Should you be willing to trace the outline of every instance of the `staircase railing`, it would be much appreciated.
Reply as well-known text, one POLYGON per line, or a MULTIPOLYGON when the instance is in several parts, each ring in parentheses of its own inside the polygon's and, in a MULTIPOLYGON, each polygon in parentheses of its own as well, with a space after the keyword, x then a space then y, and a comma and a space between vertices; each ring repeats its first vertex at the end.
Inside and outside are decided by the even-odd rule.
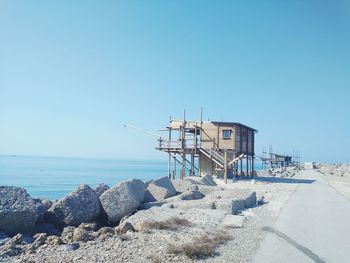
POLYGON ((224 156, 218 152, 212 149, 208 149, 200 148, 200 151, 206 156, 210 159, 214 161, 216 164, 222 168, 224 168, 224 156))
MULTIPOLYGON (((224 155, 214 149, 208 149, 200 148, 200 152, 201 152, 210 159, 214 161, 216 164, 222 168, 224 168, 225 163, 225 159, 224 155)), ((232 160, 230 159, 227 160, 227 166, 228 166, 236 162, 242 158, 243 158, 244 154, 242 154, 232 160)))
POLYGON ((184 149, 195 148, 195 141, 192 139, 187 139, 183 142, 180 140, 169 140, 159 139, 159 149, 181 149, 182 147, 182 145, 184 149), (181 144, 184 143, 184 145, 181 144))

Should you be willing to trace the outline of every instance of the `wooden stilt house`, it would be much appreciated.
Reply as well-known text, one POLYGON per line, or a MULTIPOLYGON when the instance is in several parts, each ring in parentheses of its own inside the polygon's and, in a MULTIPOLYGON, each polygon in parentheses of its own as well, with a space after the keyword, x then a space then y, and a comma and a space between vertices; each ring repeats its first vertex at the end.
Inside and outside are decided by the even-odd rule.
POLYGON ((249 176, 254 174, 254 159, 255 155, 254 148, 254 137, 257 130, 237 122, 202 121, 170 120, 169 124, 166 128, 168 135, 167 139, 159 139, 159 145, 155 148, 168 154, 168 171, 169 177, 175 178, 177 173, 176 168, 180 166, 180 178, 183 178, 186 174, 203 176, 204 175, 216 175, 226 179, 233 176, 249 176))

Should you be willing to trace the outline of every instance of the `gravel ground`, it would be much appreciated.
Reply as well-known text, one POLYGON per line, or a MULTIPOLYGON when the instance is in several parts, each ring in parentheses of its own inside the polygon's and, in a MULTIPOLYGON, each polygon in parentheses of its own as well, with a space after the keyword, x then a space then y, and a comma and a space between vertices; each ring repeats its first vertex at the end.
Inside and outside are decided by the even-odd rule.
POLYGON ((180 218, 190 225, 180 225, 176 230, 161 229, 152 229, 140 232, 128 232, 122 235, 112 234, 106 234, 86 242, 79 242, 80 247, 73 251, 68 249, 67 245, 44 245, 33 251, 9 258, 1 262, 250 262, 265 235, 262 229, 263 226, 269 225, 275 221, 281 209, 298 186, 298 181, 296 181, 272 177, 267 180, 246 180, 230 181, 227 186, 220 179, 216 180, 218 186, 214 190, 229 193, 243 193, 250 190, 256 192, 258 200, 265 200, 254 207, 243 211, 238 215, 229 215, 224 210, 181 206, 171 208, 171 201, 162 207, 158 207, 145 211, 140 211, 126 220, 130 221, 143 218, 142 213, 154 220, 163 222, 167 218, 180 218), (171 246, 177 247, 195 242, 201 243, 200 239, 204 236, 214 237, 217 233, 225 233, 230 239, 217 247, 214 253, 208 257, 202 258, 190 258, 183 254, 175 254, 168 252, 171 246))

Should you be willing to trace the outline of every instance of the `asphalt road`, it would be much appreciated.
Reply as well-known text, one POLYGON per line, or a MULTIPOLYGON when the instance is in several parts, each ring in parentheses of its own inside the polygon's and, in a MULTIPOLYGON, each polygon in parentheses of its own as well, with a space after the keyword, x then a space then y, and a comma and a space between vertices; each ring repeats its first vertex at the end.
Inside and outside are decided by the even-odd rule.
POLYGON ((332 187, 323 179, 319 175, 316 171, 308 170, 303 172, 297 177, 302 180, 306 178, 308 183, 302 183, 288 201, 274 225, 263 227, 267 234, 254 258, 253 262, 258 263, 291 262, 295 263, 312 262, 329 262, 346 263, 350 262, 350 201, 332 187), (315 181, 310 183, 310 179, 315 181))

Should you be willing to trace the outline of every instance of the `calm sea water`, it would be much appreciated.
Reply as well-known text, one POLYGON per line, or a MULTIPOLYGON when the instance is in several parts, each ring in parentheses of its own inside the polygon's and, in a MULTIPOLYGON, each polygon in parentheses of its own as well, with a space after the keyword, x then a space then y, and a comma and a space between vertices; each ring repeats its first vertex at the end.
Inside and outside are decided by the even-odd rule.
POLYGON ((79 185, 83 183, 93 187, 100 183, 105 183, 112 186, 121 181, 132 178, 137 178, 145 181, 161 177, 167 174, 167 161, 139 161, 90 159, 74 158, 50 157, 7 156, 0 156, 0 185, 6 185, 17 186, 25 188, 32 197, 45 197, 51 199, 59 199, 73 190, 79 185))
MULTIPOLYGON (((69 193, 79 185, 83 183, 93 187, 100 183, 105 183, 110 186, 112 186, 121 181, 133 178, 137 178, 144 181, 155 179, 167 175, 167 161, 139 161, 90 159, 76 158, 50 157, 11 156, 10 156, 0 155, 0 185, 5 185, 16 186, 25 188, 32 197, 44 197, 52 200, 61 198, 69 193)), ((256 171, 261 167, 256 164, 256 171)), ((176 170, 180 172, 180 167, 176 170)))

